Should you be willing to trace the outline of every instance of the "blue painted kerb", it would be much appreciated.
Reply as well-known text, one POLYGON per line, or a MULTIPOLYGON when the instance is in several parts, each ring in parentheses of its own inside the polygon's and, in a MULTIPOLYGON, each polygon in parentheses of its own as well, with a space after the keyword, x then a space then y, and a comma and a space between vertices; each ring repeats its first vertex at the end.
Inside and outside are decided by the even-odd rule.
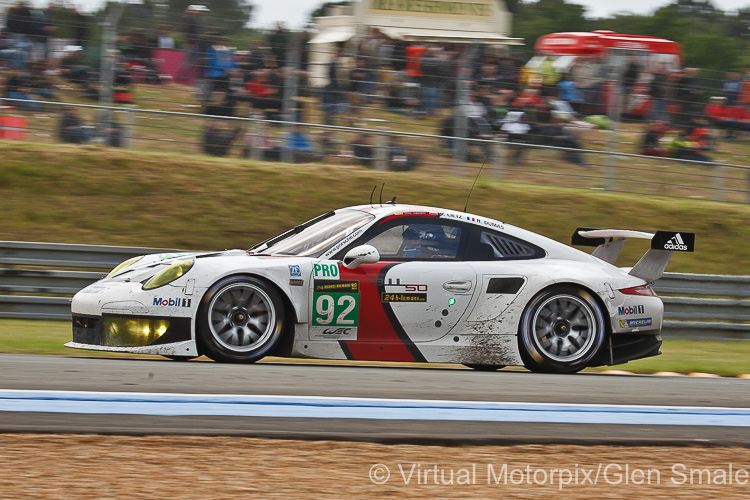
POLYGON ((367 419, 394 420, 516 422, 599 424, 730 426, 735 427, 750 427, 750 408, 614 405, 455 401, 294 396, 183 394, 102 392, 0 390, 0 411, 13 412, 31 412, 173 416, 223 416, 246 417, 367 419))

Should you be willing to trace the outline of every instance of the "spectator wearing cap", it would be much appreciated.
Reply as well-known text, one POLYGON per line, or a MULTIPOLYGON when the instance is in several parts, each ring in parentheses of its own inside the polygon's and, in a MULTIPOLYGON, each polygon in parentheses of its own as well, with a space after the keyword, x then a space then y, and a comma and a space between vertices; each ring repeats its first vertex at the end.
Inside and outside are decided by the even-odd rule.
POLYGON ((12 7, 8 9, 6 20, 6 30, 10 39, 12 49, 23 55, 16 60, 18 69, 25 69, 27 61, 29 60, 32 46, 32 37, 35 31, 35 25, 32 13, 26 1, 20 0, 12 7))
POLYGON ((84 64, 82 56, 83 52, 83 48, 79 46, 64 46, 65 55, 61 61, 59 69, 61 76, 70 82, 81 86, 82 90, 87 93, 90 97, 96 97, 97 94, 95 90, 91 88, 92 74, 92 70, 84 64))
POLYGON ((191 81, 195 80, 196 86, 196 90, 201 99, 203 96, 202 88, 203 68, 205 53, 205 46, 203 38, 205 29, 203 17, 209 10, 205 5, 190 5, 186 8, 186 12, 182 19, 181 31, 187 46, 184 59, 178 72, 178 80, 185 81, 191 81))

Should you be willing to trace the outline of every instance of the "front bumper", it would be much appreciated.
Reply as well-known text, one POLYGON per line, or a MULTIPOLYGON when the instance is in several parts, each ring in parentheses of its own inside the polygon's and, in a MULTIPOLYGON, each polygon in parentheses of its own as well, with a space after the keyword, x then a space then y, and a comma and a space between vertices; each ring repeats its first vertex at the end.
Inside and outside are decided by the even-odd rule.
POLYGON ((73 343, 114 347, 141 347, 166 344, 191 340, 191 319, 184 317, 165 317, 105 314, 101 316, 92 316, 73 314, 73 343))
POLYGON ((105 314, 101 316, 93 316, 73 314, 73 341, 64 345, 70 348, 116 352, 182 356, 198 356, 197 347, 191 337, 191 318, 181 317, 167 317, 116 315, 105 314))
POLYGON ((140 283, 104 280, 89 286, 76 294, 71 303, 73 339, 65 346, 74 348, 106 351, 183 356, 198 356, 192 332, 197 300, 195 296, 185 294, 183 287, 169 285, 148 291, 143 290, 140 283))

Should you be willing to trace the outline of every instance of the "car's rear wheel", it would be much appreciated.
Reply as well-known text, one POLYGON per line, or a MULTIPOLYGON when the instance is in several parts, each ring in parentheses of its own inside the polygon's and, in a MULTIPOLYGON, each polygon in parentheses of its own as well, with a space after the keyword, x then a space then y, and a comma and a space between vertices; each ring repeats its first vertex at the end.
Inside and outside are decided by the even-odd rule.
POLYGON ((205 295, 198 313, 197 341, 201 353, 218 362, 249 363, 257 361, 267 355, 276 345, 284 332, 285 316, 284 304, 279 294, 272 286, 261 280, 248 277, 229 277, 213 285, 205 295))
POLYGON ((502 369, 507 365, 493 365, 471 364, 463 364, 467 367, 477 371, 496 371, 502 369))
POLYGON ((553 373, 575 373, 583 369, 603 345, 606 334, 604 318, 601 308, 593 296, 585 290, 569 286, 562 286, 545 290, 533 298, 524 312, 519 330, 519 348, 525 365, 530 371, 553 373))

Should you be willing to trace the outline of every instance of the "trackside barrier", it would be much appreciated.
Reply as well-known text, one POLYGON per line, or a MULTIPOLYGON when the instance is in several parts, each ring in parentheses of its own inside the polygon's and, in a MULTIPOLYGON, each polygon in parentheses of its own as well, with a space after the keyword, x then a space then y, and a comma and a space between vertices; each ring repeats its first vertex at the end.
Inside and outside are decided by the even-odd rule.
MULTIPOLYGON (((0 318, 70 320, 70 297, 81 289, 106 275, 108 271, 123 261, 135 256, 153 253, 174 252, 174 250, 133 247, 118 247, 48 243, 0 241, 0 318)), ((736 276, 667 273, 653 286, 664 302, 666 311, 663 333, 664 338, 678 338, 712 340, 750 340, 750 276, 736 276)))
POLYGON ((70 307, 70 299, 77 291, 102 278, 113 268, 122 262, 135 256, 153 253, 175 252, 171 250, 136 247, 112 247, 108 246, 26 242, 0 241, 0 318, 33 319, 52 319, 67 320, 71 318, 70 307))
POLYGON ((661 297, 665 305, 665 320, 663 332, 665 337, 729 340, 750 340, 750 276, 703 275, 699 274, 666 273, 663 277, 655 283, 654 289, 661 297))

